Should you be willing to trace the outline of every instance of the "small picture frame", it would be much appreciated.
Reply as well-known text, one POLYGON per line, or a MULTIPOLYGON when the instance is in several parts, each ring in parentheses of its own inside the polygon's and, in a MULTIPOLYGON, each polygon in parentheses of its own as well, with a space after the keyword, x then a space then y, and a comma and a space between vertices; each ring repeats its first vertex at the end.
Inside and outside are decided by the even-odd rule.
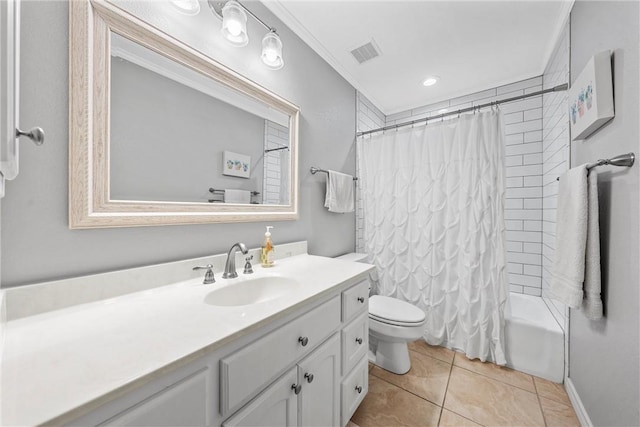
POLYGON ((238 177, 247 179, 250 178, 251 172, 251 156, 236 153, 229 151, 224 151, 223 154, 223 166, 222 164, 223 175, 238 177))
POLYGON ((572 140, 584 140, 590 135, 614 117, 613 85, 611 67, 611 55, 609 50, 594 55, 589 61, 569 90, 569 117, 571 129, 572 140))

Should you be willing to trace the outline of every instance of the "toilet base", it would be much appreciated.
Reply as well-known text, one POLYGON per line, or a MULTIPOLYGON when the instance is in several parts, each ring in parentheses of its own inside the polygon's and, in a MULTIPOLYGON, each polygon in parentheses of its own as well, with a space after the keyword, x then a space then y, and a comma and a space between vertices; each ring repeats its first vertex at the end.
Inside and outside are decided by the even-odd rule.
POLYGON ((378 341, 374 364, 388 371, 401 375, 407 373, 410 369, 411 365, 407 343, 406 341, 398 342, 378 341))

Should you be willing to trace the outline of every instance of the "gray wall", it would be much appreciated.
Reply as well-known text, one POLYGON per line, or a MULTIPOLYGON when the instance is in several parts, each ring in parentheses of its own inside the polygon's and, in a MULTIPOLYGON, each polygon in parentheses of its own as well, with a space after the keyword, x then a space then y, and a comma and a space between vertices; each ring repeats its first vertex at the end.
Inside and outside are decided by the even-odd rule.
MULTIPOLYGON (((599 169, 599 186, 603 295, 605 318, 595 322, 587 320, 580 311, 570 310, 570 356, 569 375, 594 425, 639 425, 639 381, 639 262, 639 181, 640 167, 637 163, 632 169, 624 169, 603 167, 599 169)), ((640 155, 639 106, 639 2, 577 1, 571 15, 571 77, 574 81, 592 55, 606 49, 613 50, 615 119, 586 140, 572 143, 572 166, 632 151, 640 155)))
MULTIPOLYGON (((22 3, 21 95, 21 123, 23 127, 42 126, 47 133, 47 144, 37 148, 26 142, 21 147, 21 175, 7 185, 7 196, 2 200, 1 222, 2 287, 6 287, 224 252, 236 241, 259 247, 263 238, 265 223, 224 224, 91 230, 68 230, 68 7, 66 1, 50 1, 30 1, 22 3)), ((278 71, 269 70, 260 62, 260 42, 266 30, 249 17, 250 44, 242 49, 229 46, 219 35, 219 23, 206 8, 196 18, 163 14, 155 17, 155 25, 175 31, 176 37, 191 41, 195 47, 263 86, 279 94, 300 107, 300 220, 274 223, 273 238, 277 248, 277 243, 308 239, 310 253, 331 256, 354 250, 354 214, 331 214, 323 207, 324 177, 310 175, 308 171, 311 165, 354 173, 355 91, 345 80, 280 22, 261 3, 245 2, 262 19, 277 28, 284 44, 285 67, 278 71)), ((170 5, 167 1, 131 3, 131 7, 151 7, 154 3, 170 5)))

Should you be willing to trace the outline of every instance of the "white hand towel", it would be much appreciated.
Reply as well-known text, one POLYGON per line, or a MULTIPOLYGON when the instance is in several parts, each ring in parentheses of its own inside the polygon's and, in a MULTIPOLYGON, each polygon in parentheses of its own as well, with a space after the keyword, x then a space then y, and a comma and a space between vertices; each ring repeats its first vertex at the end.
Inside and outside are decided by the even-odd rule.
POLYGON ((585 264, 584 297, 582 307, 586 317, 592 320, 596 320, 602 318, 603 314, 603 307, 601 297, 601 277, 600 254, 599 215, 598 193, 597 180, 597 173, 593 168, 588 175, 588 218, 587 237, 585 253, 585 264))
POLYGON ((585 307, 585 313, 589 318, 596 319, 602 317, 602 304, 600 298, 600 268, 597 181, 597 172, 589 174, 585 164, 568 171, 560 180, 558 197, 556 246, 550 290, 551 296, 573 308, 585 307))
POLYGON ((250 191, 245 190, 231 189, 225 189, 224 196, 224 202, 227 203, 246 204, 250 204, 251 199, 251 195, 250 191))
POLYGON ((354 198, 354 189, 353 176, 330 170, 328 172, 326 186, 325 207, 327 207, 330 212, 340 213, 353 212, 355 207, 354 198))

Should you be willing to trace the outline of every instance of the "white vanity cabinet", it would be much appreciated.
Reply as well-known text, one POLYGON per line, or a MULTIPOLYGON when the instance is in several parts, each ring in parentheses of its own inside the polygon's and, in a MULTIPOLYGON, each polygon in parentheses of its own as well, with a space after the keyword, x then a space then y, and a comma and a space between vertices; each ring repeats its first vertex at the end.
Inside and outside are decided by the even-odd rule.
POLYGON ((75 420, 71 425, 167 426, 184 425, 201 425, 230 427, 267 425, 274 426, 345 426, 366 394, 368 369, 367 355, 368 341, 368 280, 352 281, 348 284, 336 287, 320 299, 296 309, 223 346, 204 354, 179 368, 153 374, 155 379, 75 420))

